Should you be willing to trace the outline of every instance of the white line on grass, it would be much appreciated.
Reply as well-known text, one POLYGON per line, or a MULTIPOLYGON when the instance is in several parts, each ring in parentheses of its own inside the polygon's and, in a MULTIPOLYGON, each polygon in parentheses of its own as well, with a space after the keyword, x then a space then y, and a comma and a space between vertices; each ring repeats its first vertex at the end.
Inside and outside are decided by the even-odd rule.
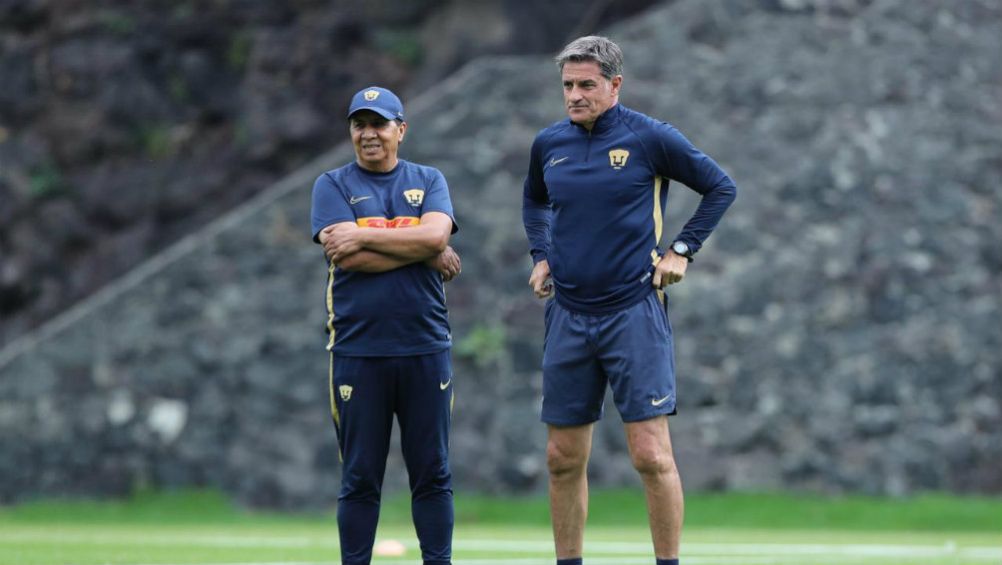
POLYGON ((182 546, 252 548, 335 548, 339 546, 336 536, 332 538, 318 538, 302 536, 226 536, 195 534, 118 535, 77 532, 54 532, 37 531, 33 532, 0 532, 0 542, 9 541, 40 541, 54 544, 129 545, 182 546))
MULTIPOLYGON (((708 556, 696 557, 685 555, 684 560, 687 565, 751 565, 804 564, 804 557, 796 555, 778 557, 774 556, 708 556)), ((453 565, 552 565, 554 558, 510 558, 502 557, 500 558, 469 558, 452 560, 453 565)), ((649 565, 652 559, 648 554, 642 557, 587 557, 588 565, 649 565)), ((332 561, 291 561, 287 562, 202 563, 197 565, 331 565, 332 561)), ((809 561, 805 563, 835 563, 843 565, 863 559, 868 563, 874 562, 864 557, 857 557, 847 562, 843 556, 821 561, 809 561)), ((403 559, 377 559, 377 562, 389 564, 413 563, 414 557, 403 559)), ((192 565, 190 564, 168 564, 159 563, 146 565, 192 565)), ((996 564, 995 557, 985 559, 996 564)))
MULTIPOLYGON (((931 545, 877 544, 799 544, 775 543, 693 543, 683 544, 683 552, 687 563, 699 562, 711 557, 713 561, 770 562, 789 559, 800 559, 806 556, 866 559, 879 558, 960 558, 969 560, 1002 562, 1002 548, 981 546, 958 547, 954 544, 931 545)), ((91 534, 83 532, 23 531, 19 532, 0 532, 0 543, 34 541, 51 544, 118 545, 136 545, 258 548, 304 548, 335 549, 339 546, 336 537, 282 536, 219 536, 192 534, 164 534, 121 537, 108 534, 91 534)), ((454 540, 454 550, 470 552, 504 552, 510 554, 535 554, 551 552, 553 547, 550 540, 527 540, 463 539, 454 540)), ((650 542, 586 541, 585 550, 590 554, 589 563, 626 563, 627 555, 648 562, 651 549, 650 542)), ((537 563, 539 559, 511 558, 506 560, 492 559, 458 559, 455 563, 537 563)), ((412 539, 402 542, 410 550, 417 550, 417 541, 412 539)), ((284 561, 281 565, 301 565, 284 561)))
MULTIPOLYGON (((793 556, 785 558, 778 558, 769 556, 709 557, 694 557, 683 553, 683 561, 688 565, 772 565, 789 563, 793 565, 804 565, 803 556, 793 556)), ((552 565, 554 557, 547 558, 492 558, 470 559, 456 559, 452 561, 453 565, 552 565)), ((652 553, 641 557, 596 557, 586 556, 585 560, 588 565, 650 565, 654 559, 652 553)), ((846 561, 840 561, 840 565, 845 565, 846 561)))
MULTIPOLYGON (((852 544, 796 544, 774 543, 684 543, 682 549, 687 563, 692 562, 691 557, 698 556, 711 557, 739 557, 747 562, 749 557, 767 557, 769 561, 786 558, 799 559, 805 556, 857 558, 938 558, 947 557, 980 560, 1002 561, 1002 548, 990 547, 958 547, 954 545, 852 544)), ((537 553, 552 550, 552 543, 531 541, 507 542, 496 540, 456 540, 454 548, 470 551, 504 551, 510 553, 537 553)), ((651 551, 651 543, 605 542, 591 542, 585 541, 585 552, 593 554, 632 555, 648 555, 651 551)), ((589 558, 589 563, 595 562, 595 558, 589 558)))

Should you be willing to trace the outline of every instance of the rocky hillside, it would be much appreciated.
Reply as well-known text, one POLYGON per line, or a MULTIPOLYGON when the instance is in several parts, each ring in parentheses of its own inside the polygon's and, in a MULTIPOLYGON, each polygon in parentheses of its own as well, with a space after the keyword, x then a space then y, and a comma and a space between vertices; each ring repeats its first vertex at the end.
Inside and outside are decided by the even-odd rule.
POLYGON ((98 3, 21 0, 0 4, 0 345, 53 316, 174 241, 248 199, 345 136, 344 110, 352 92, 374 82, 405 91, 421 92, 474 56, 494 52, 550 52, 580 27, 610 22, 650 5, 654 0, 585 3, 563 0, 528 7, 513 0, 490 0, 473 3, 450 0, 259 1, 169 2, 118 0, 98 3))
MULTIPOLYGON (((671 297, 679 366, 680 415, 672 420, 675 447, 687 489, 780 489, 898 494, 937 489, 965 492, 1002 493, 1002 325, 1002 223, 1002 66, 1002 8, 988 2, 681 0, 606 30, 627 52, 623 103, 672 122, 723 165, 739 184, 738 200, 671 297)), ((329 505, 336 495, 338 464, 327 406, 322 257, 306 236, 310 186, 317 173, 352 158, 343 145, 285 178, 256 200, 170 249, 30 339, 0 352, 0 500, 42 493, 124 493, 137 486, 217 485, 249 503, 286 506, 329 505)), ((420 96, 410 98, 410 128, 404 157, 438 166, 447 175, 462 231, 453 240, 464 259, 464 273, 448 287, 456 360, 453 462, 459 488, 490 491, 536 491, 545 487, 544 428, 538 421, 542 309, 525 287, 529 264, 519 218, 521 183, 533 134, 562 115, 556 70, 548 57, 481 58, 420 96)), ((596 430, 593 485, 636 484, 614 409, 596 430)), ((672 237, 696 201, 685 187, 672 186, 666 235, 672 237)), ((406 485, 396 453, 386 482, 392 490, 406 485)))

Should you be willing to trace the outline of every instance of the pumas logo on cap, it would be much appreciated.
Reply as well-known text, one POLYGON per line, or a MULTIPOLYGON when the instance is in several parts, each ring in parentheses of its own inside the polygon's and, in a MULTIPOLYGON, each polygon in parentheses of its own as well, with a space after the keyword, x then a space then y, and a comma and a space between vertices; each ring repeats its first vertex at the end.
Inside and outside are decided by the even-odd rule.
POLYGON ((404 196, 409 204, 415 207, 419 206, 423 203, 424 190, 415 188, 403 192, 404 196))
POLYGON ((626 166, 627 161, 630 154, 626 149, 614 149, 609 152, 610 164, 614 169, 619 170, 626 166))
POLYGON ((363 95, 366 101, 372 101, 379 97, 379 91, 373 90, 367 90, 363 95))

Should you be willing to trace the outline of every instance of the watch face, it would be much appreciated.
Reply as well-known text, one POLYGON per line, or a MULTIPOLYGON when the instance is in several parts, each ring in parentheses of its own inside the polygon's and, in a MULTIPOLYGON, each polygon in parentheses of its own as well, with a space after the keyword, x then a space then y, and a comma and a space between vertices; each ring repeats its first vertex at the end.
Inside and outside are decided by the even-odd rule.
POLYGON ((689 249, 686 243, 679 241, 674 243, 672 247, 674 252, 680 255, 687 256, 689 249))

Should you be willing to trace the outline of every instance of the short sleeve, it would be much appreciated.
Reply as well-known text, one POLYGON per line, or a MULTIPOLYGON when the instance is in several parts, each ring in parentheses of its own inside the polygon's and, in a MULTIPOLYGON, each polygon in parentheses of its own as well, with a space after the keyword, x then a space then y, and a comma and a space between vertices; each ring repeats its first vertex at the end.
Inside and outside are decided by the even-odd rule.
POLYGON ((329 173, 325 173, 316 179, 313 187, 311 217, 311 224, 313 241, 319 243, 318 233, 328 226, 336 223, 348 221, 355 222, 355 216, 347 200, 329 173))
POLYGON ((428 180, 429 184, 424 197, 421 210, 422 214, 430 212, 440 212, 446 214, 452 219, 453 225, 451 233, 455 233, 459 230, 458 223, 456 222, 447 183, 443 174, 436 169, 428 167, 430 172, 428 180))

